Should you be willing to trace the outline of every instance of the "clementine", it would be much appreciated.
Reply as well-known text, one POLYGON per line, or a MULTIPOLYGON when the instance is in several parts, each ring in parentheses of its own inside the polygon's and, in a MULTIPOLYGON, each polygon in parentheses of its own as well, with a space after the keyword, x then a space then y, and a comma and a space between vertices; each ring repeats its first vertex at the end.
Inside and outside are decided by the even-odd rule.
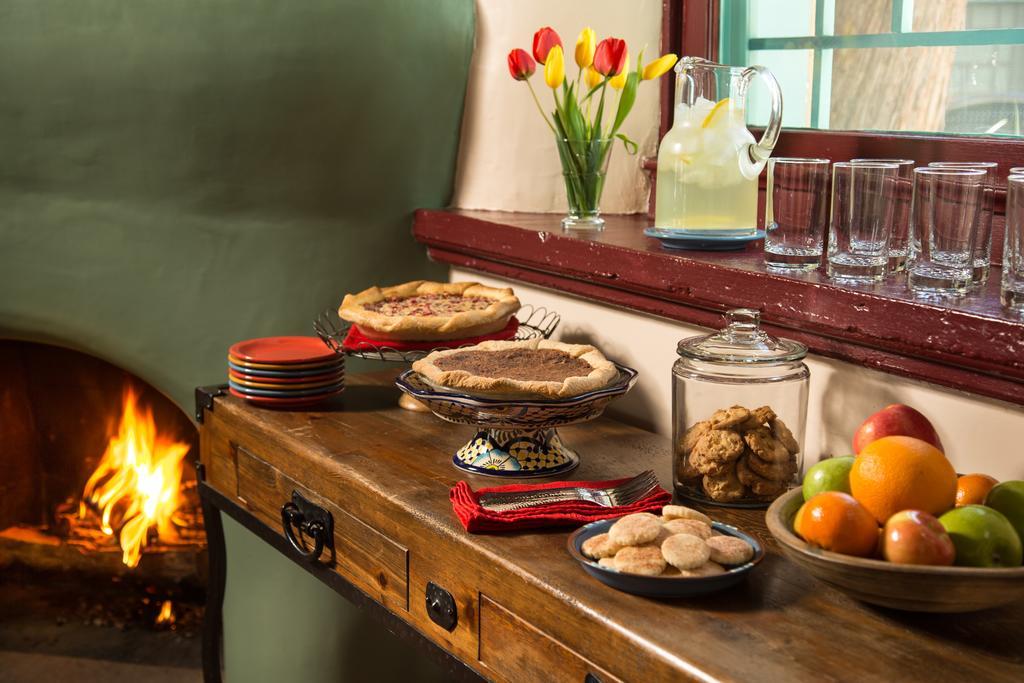
POLYGON ((880 524, 884 524, 894 513, 907 509, 922 510, 937 516, 955 506, 957 488, 957 478, 955 470, 943 453, 934 446, 922 440, 904 436, 887 436, 868 444, 856 458, 850 472, 850 483, 852 496, 865 507, 880 524))
POLYGON ((876 551, 879 537, 878 526, 873 516, 848 493, 829 491, 815 495, 800 508, 794 521, 794 529, 807 542, 833 552, 870 558, 876 551))
POLYGON ((984 504, 988 492, 999 482, 994 478, 986 474, 974 473, 960 476, 957 481, 957 488, 955 502, 956 507, 972 504, 984 504))

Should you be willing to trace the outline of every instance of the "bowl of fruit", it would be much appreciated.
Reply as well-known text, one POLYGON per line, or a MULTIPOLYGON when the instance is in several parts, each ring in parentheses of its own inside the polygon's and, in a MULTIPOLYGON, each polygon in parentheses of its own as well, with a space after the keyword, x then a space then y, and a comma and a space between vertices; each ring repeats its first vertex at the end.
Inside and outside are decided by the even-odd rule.
POLYGON ((801 488, 793 489, 776 500, 767 511, 766 524, 785 555, 820 580, 864 602, 901 610, 928 612, 968 612, 1004 605, 1024 598, 1024 548, 1024 481, 998 481, 985 474, 958 475, 942 450, 942 443, 925 417, 907 406, 895 405, 882 410, 896 415, 874 415, 864 424, 889 428, 859 429, 853 445, 857 455, 825 459, 808 470, 801 488))

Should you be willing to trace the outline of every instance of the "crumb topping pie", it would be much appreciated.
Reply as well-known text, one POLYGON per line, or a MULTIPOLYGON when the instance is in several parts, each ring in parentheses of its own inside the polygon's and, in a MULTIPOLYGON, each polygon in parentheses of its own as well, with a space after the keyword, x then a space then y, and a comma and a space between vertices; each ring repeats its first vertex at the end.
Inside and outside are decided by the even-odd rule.
POLYGON ((356 294, 346 294, 339 310, 339 317, 355 324, 366 337, 382 340, 416 340, 429 341, 452 340, 481 336, 496 332, 507 326, 512 315, 519 309, 520 305, 511 288, 495 288, 471 282, 442 283, 419 280, 385 288, 372 287, 356 294))
POLYGON ((568 344, 546 340, 532 339, 518 342, 502 341, 488 341, 469 348, 436 351, 413 364, 412 368, 434 384, 481 394, 512 397, 569 398, 606 386, 618 375, 618 369, 593 346, 568 344))

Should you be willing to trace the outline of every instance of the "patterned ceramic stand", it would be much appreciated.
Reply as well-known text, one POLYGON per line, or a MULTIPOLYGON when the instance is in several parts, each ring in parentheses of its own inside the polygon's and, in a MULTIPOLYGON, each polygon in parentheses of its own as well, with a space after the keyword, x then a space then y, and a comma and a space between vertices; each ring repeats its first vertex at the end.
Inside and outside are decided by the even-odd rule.
MULTIPOLYGON (((341 320, 334 310, 325 310, 314 320, 314 329, 323 342, 338 354, 372 360, 410 364, 426 356, 433 350, 398 350, 385 345, 372 346, 356 351, 346 348, 344 342, 352 323, 341 320)), ((523 305, 515 315, 520 325, 512 339, 516 341, 538 338, 549 339, 560 322, 560 315, 541 307, 523 305)), ((398 404, 404 409, 421 412, 428 412, 427 408, 407 393, 402 393, 398 404)), ((453 348, 472 345, 451 343, 438 348, 453 348)))
POLYGON ((543 477, 561 474, 572 470, 579 465, 579 455, 563 443, 556 427, 592 420, 599 416, 611 400, 627 392, 636 381, 637 371, 616 363, 619 373, 615 380, 607 386, 573 398, 544 400, 507 399, 462 393, 432 384, 416 371, 404 371, 395 382, 403 392, 423 403, 437 416, 452 423, 473 425, 479 428, 471 440, 456 451, 452 463, 459 469, 474 474, 510 478, 543 477))

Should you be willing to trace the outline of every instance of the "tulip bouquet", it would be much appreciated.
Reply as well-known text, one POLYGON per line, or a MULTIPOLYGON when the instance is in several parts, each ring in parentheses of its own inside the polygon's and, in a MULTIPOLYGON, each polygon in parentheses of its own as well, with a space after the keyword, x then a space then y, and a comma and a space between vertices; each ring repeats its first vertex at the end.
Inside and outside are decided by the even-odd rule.
POLYGON ((632 70, 625 40, 610 37, 597 42, 595 32, 588 27, 581 31, 575 45, 574 57, 578 70, 575 79, 567 78, 561 37, 552 29, 544 26, 533 36, 532 55, 522 49, 513 49, 508 56, 508 67, 512 78, 526 83, 541 114, 554 134, 563 170, 570 213, 562 222, 564 228, 600 229, 604 223, 599 214, 599 202, 603 188, 609 155, 615 139, 621 140, 628 153, 634 154, 638 146, 619 130, 635 103, 639 83, 661 77, 676 63, 677 55, 666 54, 644 66, 642 50, 632 70), (543 66, 544 82, 551 89, 555 110, 548 116, 530 81, 539 63, 543 66), (617 93, 617 102, 605 111, 609 87, 617 93))

